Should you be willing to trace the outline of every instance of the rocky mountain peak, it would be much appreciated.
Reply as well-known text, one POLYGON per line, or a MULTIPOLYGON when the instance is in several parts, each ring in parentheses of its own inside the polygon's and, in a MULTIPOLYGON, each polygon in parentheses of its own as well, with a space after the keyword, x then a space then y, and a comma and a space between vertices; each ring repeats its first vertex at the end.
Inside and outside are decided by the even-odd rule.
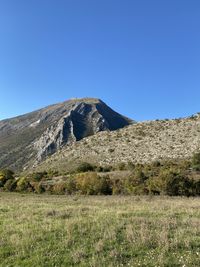
POLYGON ((106 105, 104 102, 96 98, 75 98, 57 104, 51 105, 45 108, 14 118, 0 121, 0 167, 10 167, 14 169, 20 169, 27 165, 28 162, 39 162, 60 149, 65 145, 69 145, 82 139, 85 137, 93 135, 101 131, 110 131, 118 129, 133 123, 133 121, 119 114, 106 105))
POLYGON ((46 130, 38 140, 34 144, 34 145, 38 152, 37 155, 37 161, 40 161, 47 156, 54 153, 59 149, 65 145, 78 141, 88 136, 96 134, 97 132, 109 130, 115 130, 124 127, 132 122, 112 110, 104 103, 98 99, 85 98, 83 99, 73 99, 68 102, 65 102, 65 105, 73 104, 71 108, 59 118, 60 119, 46 129, 46 130))

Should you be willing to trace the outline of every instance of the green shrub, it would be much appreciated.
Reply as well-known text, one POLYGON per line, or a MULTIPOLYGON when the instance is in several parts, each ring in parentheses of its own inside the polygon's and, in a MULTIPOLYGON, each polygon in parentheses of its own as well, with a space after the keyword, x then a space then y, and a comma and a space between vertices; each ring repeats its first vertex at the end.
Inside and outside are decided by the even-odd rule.
POLYGON ((6 178, 2 175, 0 173, 0 187, 3 187, 6 182, 6 178))
POLYGON ((56 177, 60 175, 60 173, 56 170, 49 169, 47 173, 47 177, 52 178, 52 177, 56 177))
POLYGON ((167 195, 174 196, 189 196, 193 195, 193 181, 191 180, 186 176, 179 174, 172 177, 173 176, 169 177, 172 178, 168 180, 167 183, 166 191, 167 195))
POLYGON ((77 192, 76 181, 74 177, 69 177, 65 183, 65 190, 66 194, 70 194, 68 195, 75 194, 77 192))
POLYGON ((200 180, 196 180, 198 181, 193 181, 193 191, 194 195, 200 196, 200 180))
POLYGON ((6 181, 4 185, 4 190, 9 191, 11 192, 15 190, 17 185, 17 181, 14 179, 10 179, 6 181))
POLYGON ((28 176, 30 179, 31 180, 38 182, 40 182, 42 179, 47 178, 47 172, 43 171, 45 172, 39 172, 33 173, 28 176))
POLYGON ((66 183, 64 182, 59 182, 55 184, 54 184, 52 189, 52 193, 60 195, 58 194, 65 194, 66 190, 66 183))
POLYGON ((109 176, 107 175, 108 176, 99 177, 99 194, 110 195, 112 194, 112 184, 109 176))
POLYGON ((173 196, 177 196, 181 195, 185 196, 189 196, 194 194, 193 186, 193 182, 192 180, 188 178, 186 174, 179 171, 180 170, 172 169, 166 170, 168 169, 164 170, 161 170, 159 176, 150 178, 147 182, 148 189, 150 193, 157 194, 163 194, 173 196))
POLYGON ((4 169, 0 170, 0 187, 3 187, 7 180, 8 181, 10 179, 14 179, 14 172, 8 169, 4 169))
POLYGON ((33 186, 32 186, 26 177, 22 177, 18 179, 17 182, 16 191, 21 192, 33 192, 34 190, 33 186))
POLYGON ((148 179, 147 178, 141 168, 136 168, 134 172, 126 179, 124 185, 126 194, 134 194, 138 195, 143 194, 147 194, 148 192, 146 188, 146 183, 144 182, 148 179))
POLYGON ((125 190, 126 194, 135 195, 143 195, 148 194, 148 191, 145 185, 146 184, 142 184, 135 186, 134 186, 131 184, 127 183, 125 186, 125 190))
POLYGON ((125 190, 124 181, 121 179, 116 179, 112 181, 112 194, 114 195, 125 194, 125 190))
POLYGON ((34 192, 40 194, 45 192, 45 188, 42 183, 43 182, 32 182, 31 185, 33 188, 34 192))
POLYGON ((200 185, 199 174, 197 171, 200 164, 200 153, 196 153, 193 157, 191 161, 187 160, 175 161, 155 162, 148 164, 138 164, 134 165, 132 162, 118 164, 114 169, 112 166, 98 166, 98 167, 86 162, 81 163, 77 168, 78 174, 74 173, 65 181, 57 183, 48 182, 46 179, 51 175, 58 175, 58 173, 54 170, 50 172, 39 172, 33 173, 15 180, 14 173, 10 170, 5 169, 0 171, 0 183, 1 191, 35 192, 40 193, 47 192, 55 194, 74 194, 78 193, 88 195, 95 195, 102 194, 106 195, 111 194, 131 194, 135 195, 146 194, 163 194, 173 196, 179 195, 190 196, 200 195, 200 185), (111 181, 109 176, 99 175, 95 172, 93 170, 100 172, 106 172, 119 169, 122 170, 129 170, 130 175, 125 180, 122 176, 120 179, 120 172, 117 172, 115 177, 114 175, 111 181))
POLYGON ((95 170, 96 166, 93 166, 92 164, 85 162, 84 162, 80 163, 80 164, 77 168, 77 172, 80 173, 84 172, 93 171, 95 170))
POLYGON ((99 172, 110 172, 112 170, 112 166, 98 166, 97 168, 96 166, 96 171, 99 172))
POLYGON ((199 152, 195 154, 194 154, 192 158, 192 168, 197 171, 200 171, 200 152, 199 152))
POLYGON ((44 186, 45 192, 46 192, 50 194, 51 194, 55 193, 53 191, 53 185, 51 184, 47 184, 44 186))
POLYGON ((14 175, 14 172, 12 170, 6 169, 1 169, 0 171, 0 175, 5 177, 7 179, 5 180, 12 179, 13 179, 14 175))
POLYGON ((121 170, 126 170, 126 164, 123 162, 119 163, 118 162, 117 169, 118 170, 123 171, 121 170))
POLYGON ((97 195, 101 194, 108 195, 112 193, 111 184, 110 178, 108 176, 104 177, 106 176, 101 177, 97 175, 97 173, 92 172, 88 172, 86 173, 80 174, 76 176, 76 186, 78 190, 81 194, 92 195, 97 195))

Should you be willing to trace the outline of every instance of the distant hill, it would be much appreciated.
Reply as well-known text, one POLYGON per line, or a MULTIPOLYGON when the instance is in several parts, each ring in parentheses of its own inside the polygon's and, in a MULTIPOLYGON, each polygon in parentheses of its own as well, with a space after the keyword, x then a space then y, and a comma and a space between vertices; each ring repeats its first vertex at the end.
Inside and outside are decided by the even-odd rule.
POLYGON ((102 131, 112 131, 124 127, 133 123, 133 121, 115 112, 102 101, 94 98, 84 98, 80 99, 73 99, 38 110, 18 117, 0 121, 0 168, 7 167, 11 168, 14 170, 21 170, 27 167, 31 167, 46 159, 46 157, 51 155, 59 151, 67 145, 70 145, 84 138, 95 134, 102 131))

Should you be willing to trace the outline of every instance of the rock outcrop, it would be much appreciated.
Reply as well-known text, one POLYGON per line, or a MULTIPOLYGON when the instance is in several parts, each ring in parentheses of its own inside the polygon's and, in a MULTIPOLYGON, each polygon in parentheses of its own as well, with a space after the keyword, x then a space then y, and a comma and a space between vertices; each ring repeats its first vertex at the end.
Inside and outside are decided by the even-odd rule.
POLYGON ((67 145, 69 145, 86 137, 93 135, 101 131, 112 131, 123 127, 133 123, 133 121, 117 113, 110 108, 101 100, 93 98, 86 98, 82 99, 73 99, 54 105, 42 109, 28 114, 11 119, 0 121, 0 168, 5 167, 9 167, 15 169, 20 169, 32 164, 36 164, 50 155, 67 145))

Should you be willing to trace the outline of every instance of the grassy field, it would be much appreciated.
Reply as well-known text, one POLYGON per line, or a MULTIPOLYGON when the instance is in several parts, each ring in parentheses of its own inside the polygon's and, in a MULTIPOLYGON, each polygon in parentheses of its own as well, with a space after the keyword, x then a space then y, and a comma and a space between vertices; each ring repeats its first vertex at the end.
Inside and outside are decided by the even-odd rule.
POLYGON ((0 193, 0 266, 17 266, 21 267, 26 266, 36 267, 51 266, 83 266, 92 267, 143 266, 154 267, 163 266, 200 267, 200 198, 139 197, 100 196, 82 197, 75 197, 60 196, 5 193, 0 193))

